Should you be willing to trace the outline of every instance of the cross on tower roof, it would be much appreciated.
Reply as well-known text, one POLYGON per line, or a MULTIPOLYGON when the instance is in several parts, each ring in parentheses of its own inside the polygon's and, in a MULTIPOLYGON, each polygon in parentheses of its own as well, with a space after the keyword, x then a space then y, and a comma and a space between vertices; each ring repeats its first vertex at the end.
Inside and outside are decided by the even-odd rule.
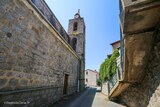
POLYGON ((78 13, 80 16, 80 9, 78 9, 78 13))

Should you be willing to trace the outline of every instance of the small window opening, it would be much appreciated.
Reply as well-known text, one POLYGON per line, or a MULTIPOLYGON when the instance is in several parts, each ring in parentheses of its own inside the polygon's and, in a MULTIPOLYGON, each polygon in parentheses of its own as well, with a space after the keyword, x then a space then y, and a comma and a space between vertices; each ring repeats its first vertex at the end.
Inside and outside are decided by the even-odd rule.
POLYGON ((86 79, 86 82, 88 82, 88 79, 86 79))
POLYGON ((77 31, 78 25, 78 23, 76 21, 73 26, 73 31, 77 31))
POLYGON ((75 51, 76 51, 77 40, 78 39, 74 38, 72 40, 72 46, 75 51))

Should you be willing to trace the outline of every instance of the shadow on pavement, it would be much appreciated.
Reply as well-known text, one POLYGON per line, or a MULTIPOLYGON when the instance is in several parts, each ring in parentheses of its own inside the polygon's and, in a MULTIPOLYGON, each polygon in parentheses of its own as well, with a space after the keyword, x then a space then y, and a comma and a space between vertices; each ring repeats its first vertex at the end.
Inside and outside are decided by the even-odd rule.
POLYGON ((80 93, 78 93, 72 96, 65 97, 61 100, 56 103, 49 106, 50 107, 91 107, 96 93, 97 91, 97 89, 95 88, 87 88, 86 90, 80 93))

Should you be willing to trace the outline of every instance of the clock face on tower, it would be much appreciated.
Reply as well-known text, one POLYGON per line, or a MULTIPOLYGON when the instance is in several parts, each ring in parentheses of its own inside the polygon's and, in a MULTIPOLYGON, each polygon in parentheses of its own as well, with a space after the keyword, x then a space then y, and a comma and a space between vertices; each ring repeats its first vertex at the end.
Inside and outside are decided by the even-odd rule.
POLYGON ((76 13, 75 18, 79 18, 79 15, 77 14, 76 13))

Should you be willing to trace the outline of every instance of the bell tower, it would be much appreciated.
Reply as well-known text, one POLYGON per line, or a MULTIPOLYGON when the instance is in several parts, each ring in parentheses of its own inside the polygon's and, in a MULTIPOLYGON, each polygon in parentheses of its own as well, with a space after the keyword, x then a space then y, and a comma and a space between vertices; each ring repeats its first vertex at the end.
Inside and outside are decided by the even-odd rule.
POLYGON ((75 51, 76 51, 80 58, 82 58, 84 56, 85 50, 85 24, 84 20, 80 15, 80 10, 78 10, 78 11, 74 16, 74 18, 69 20, 68 33, 71 39, 71 45, 75 51))
POLYGON ((68 31, 69 37, 70 35, 71 42, 72 43, 70 43, 72 47, 78 55, 80 59, 79 66, 80 66, 79 69, 80 67, 79 78, 80 90, 83 90, 84 86, 84 81, 85 83, 84 79, 85 63, 85 23, 83 17, 81 17, 80 12, 80 10, 78 10, 78 11, 74 16, 74 18, 69 20, 68 31))

